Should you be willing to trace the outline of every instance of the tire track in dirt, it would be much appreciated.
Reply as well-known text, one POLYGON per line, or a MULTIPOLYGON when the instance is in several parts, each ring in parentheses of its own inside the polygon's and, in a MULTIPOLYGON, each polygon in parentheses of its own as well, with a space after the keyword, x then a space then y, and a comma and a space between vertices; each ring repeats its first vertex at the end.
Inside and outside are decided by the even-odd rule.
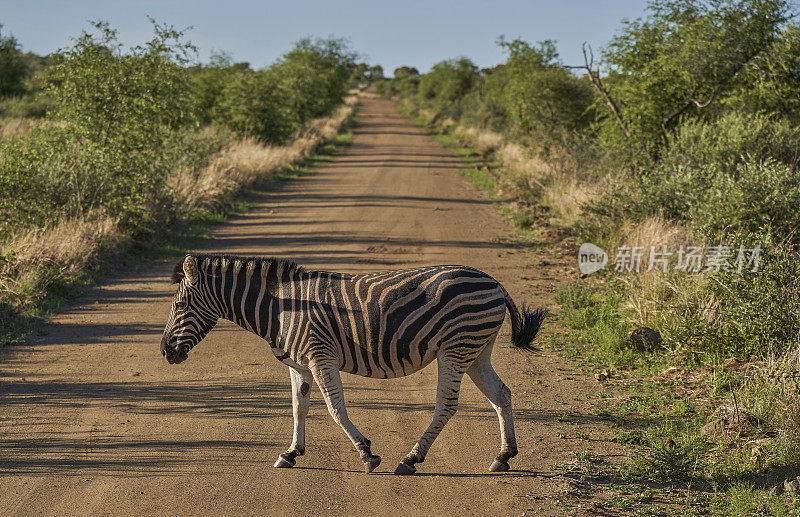
MULTIPOLYGON (((429 423, 435 397, 436 370, 433 366, 403 379, 383 381, 344 376, 349 414, 384 460, 375 476, 362 474, 360 461, 343 432, 332 422, 318 393, 313 394, 308 429, 308 450, 294 469, 272 469, 271 464, 290 442, 292 423, 288 372, 257 337, 222 321, 183 365, 169 367, 159 354, 159 341, 174 289, 167 283, 172 264, 159 263, 141 273, 122 275, 92 290, 81 302, 51 319, 31 345, 15 348, 1 365, 0 392, 0 514, 298 514, 434 514, 562 514, 558 501, 572 485, 552 472, 551 465, 570 461, 571 453, 591 448, 600 455, 620 452, 602 438, 609 434, 604 422, 593 414, 591 399, 600 389, 589 375, 545 348, 532 355, 497 345, 492 361, 513 394, 520 452, 508 474, 488 474, 487 469, 500 446, 496 414, 470 381, 464 380, 459 411, 438 438, 416 477, 389 476, 429 423), (578 430, 591 432, 592 439, 572 439, 578 430)), ((517 302, 551 306, 555 283, 574 263, 555 246, 524 247, 499 244, 514 231, 481 194, 456 173, 461 162, 402 117, 387 100, 364 99, 352 146, 313 175, 293 181, 253 202, 250 212, 220 226, 202 251, 270 255, 291 258, 309 268, 361 272, 442 263, 472 265, 501 280, 517 302)), ((497 344, 510 341, 506 323, 497 344)), ((551 320, 543 334, 555 332, 551 320)))

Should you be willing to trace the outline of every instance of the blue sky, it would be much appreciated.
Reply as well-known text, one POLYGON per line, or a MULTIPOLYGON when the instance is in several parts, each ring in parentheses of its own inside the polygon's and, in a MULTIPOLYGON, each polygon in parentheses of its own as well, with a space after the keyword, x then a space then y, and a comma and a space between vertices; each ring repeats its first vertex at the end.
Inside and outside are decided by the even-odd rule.
POLYGON ((125 1, 75 0, 65 1, 1 0, 0 15, 4 33, 12 33, 27 51, 45 54, 68 44, 70 38, 88 27, 88 20, 103 19, 119 30, 122 43, 133 44, 148 40, 151 34, 147 15, 180 28, 193 26, 188 38, 200 48, 199 60, 206 61, 212 49, 228 51, 236 61, 248 61, 255 67, 267 66, 288 49, 293 42, 306 35, 348 37, 354 49, 367 56, 370 63, 382 65, 389 72, 399 65, 415 66, 424 72, 434 63, 455 56, 468 56, 480 67, 493 66, 504 59, 495 41, 502 33, 509 39, 520 37, 529 41, 555 39, 565 64, 582 64, 580 45, 586 40, 596 49, 602 47, 619 28, 621 19, 640 17, 644 12, 646 0, 563 0, 497 1, 383 0, 289 1, 220 0, 210 1, 162 0, 125 1))

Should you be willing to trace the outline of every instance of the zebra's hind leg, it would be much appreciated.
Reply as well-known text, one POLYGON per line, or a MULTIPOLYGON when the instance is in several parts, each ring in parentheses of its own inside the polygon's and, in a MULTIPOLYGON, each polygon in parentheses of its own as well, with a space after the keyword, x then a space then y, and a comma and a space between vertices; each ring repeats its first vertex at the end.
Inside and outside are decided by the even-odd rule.
POLYGON ((304 455, 305 451, 305 421, 309 406, 310 396, 310 386, 313 379, 310 370, 300 370, 290 367, 290 372, 292 391, 293 421, 294 421, 293 438, 291 445, 285 452, 280 454, 278 459, 274 465, 277 468, 285 468, 292 467, 296 464, 295 457, 304 455))
POLYGON ((509 470, 508 460, 518 454, 515 435, 511 399, 511 391, 502 381, 491 366, 491 352, 494 345, 490 344, 484 349, 479 357, 475 360, 467 371, 468 374, 480 391, 486 396, 497 413, 500 425, 501 439, 501 448, 500 453, 488 469, 493 472, 504 472, 509 470))
POLYGON ((329 411, 334 421, 341 426, 353 444, 359 452, 360 457, 364 464, 365 473, 370 473, 382 462, 380 457, 371 453, 371 443, 358 430, 349 419, 344 401, 342 384, 337 364, 324 362, 326 363, 315 363, 311 368, 314 377, 322 393, 329 411))
POLYGON ((431 423, 421 438, 414 446, 411 451, 399 464, 394 473, 398 475, 408 475, 416 472, 415 464, 423 462, 433 442, 444 427, 457 410, 460 387, 464 372, 462 368, 458 363, 447 357, 440 356, 437 361, 438 369, 437 395, 433 418, 431 423))

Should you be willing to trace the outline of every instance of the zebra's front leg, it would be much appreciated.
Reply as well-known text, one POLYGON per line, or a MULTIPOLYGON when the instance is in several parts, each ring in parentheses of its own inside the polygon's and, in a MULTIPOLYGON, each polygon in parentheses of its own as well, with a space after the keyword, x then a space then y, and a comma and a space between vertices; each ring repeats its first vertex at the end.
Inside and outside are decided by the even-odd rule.
POLYGON ((310 387, 313 377, 310 370, 300 370, 290 367, 290 373, 292 389, 292 398, 294 429, 293 430, 293 439, 289 449, 279 455, 278 459, 274 465, 277 468, 286 468, 295 466, 296 462, 295 457, 304 455, 305 451, 305 420, 308 412, 310 397, 310 387))
POLYGON ((416 472, 415 464, 423 462, 431 446, 444 427, 457 410, 461 382, 464 374, 463 370, 445 357, 440 356, 438 360, 438 376, 436 401, 433 418, 431 423, 421 438, 414 446, 411 451, 399 464, 394 473, 398 475, 408 475, 416 472))
POLYGON ((365 473, 370 473, 381 463, 381 457, 371 453, 371 442, 363 436, 348 418, 347 412, 344 401, 343 388, 338 368, 335 363, 324 362, 320 364, 316 363, 312 366, 311 370, 324 398, 330 414, 335 422, 340 425, 358 451, 364 464, 365 473))

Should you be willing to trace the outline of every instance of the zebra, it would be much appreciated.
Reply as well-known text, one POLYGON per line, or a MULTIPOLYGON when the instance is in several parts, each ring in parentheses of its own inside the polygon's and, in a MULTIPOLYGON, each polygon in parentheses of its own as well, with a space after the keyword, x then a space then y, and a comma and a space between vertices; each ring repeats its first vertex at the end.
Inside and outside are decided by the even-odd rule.
POLYGON ((512 413, 511 392, 491 366, 491 352, 507 308, 510 314, 513 345, 529 350, 547 312, 545 308, 519 310, 503 286, 488 274, 466 266, 444 265, 362 274, 307 270, 286 259, 207 254, 188 254, 175 265, 171 281, 178 284, 161 343, 162 354, 171 365, 186 360, 189 353, 223 317, 266 340, 277 359, 290 367, 294 429, 290 448, 280 454, 274 466, 282 469, 295 466, 297 457, 305 454, 305 424, 312 381, 318 385, 332 419, 342 428, 358 452, 366 473, 372 473, 382 459, 371 452, 371 442, 351 423, 346 410, 340 371, 371 378, 395 378, 415 373, 437 359, 438 379, 433 420, 393 473, 400 475, 416 473, 416 464, 423 462, 436 437, 456 411, 461 381, 466 372, 490 402, 498 416, 501 434, 501 449, 488 470, 501 473, 510 469, 508 461, 518 453, 512 413))

